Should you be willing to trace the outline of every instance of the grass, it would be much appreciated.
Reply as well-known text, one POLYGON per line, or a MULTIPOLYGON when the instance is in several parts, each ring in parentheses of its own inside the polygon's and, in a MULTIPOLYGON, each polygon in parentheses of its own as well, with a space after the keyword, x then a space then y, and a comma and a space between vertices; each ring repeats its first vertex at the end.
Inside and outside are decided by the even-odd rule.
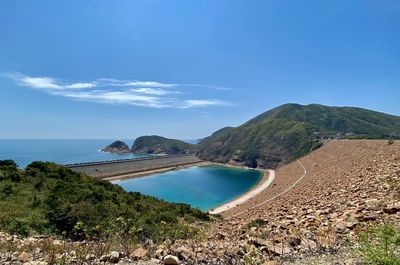
POLYGON ((385 225, 374 227, 369 228, 366 232, 361 233, 359 239, 359 247, 358 249, 366 264, 393 265, 400 265, 400 231, 399 227, 392 224, 385 224, 385 225))

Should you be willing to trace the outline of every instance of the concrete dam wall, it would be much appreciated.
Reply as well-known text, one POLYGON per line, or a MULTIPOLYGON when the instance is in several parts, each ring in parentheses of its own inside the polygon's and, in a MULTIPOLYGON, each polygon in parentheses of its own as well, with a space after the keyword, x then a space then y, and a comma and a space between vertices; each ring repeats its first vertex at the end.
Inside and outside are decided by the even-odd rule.
POLYGON ((183 155, 174 155, 154 157, 121 160, 86 163, 64 165, 72 170, 87 174, 87 175, 100 178, 104 178, 117 176, 121 175, 130 174, 171 167, 172 167, 199 163, 203 161, 197 157, 193 154, 187 154, 183 155))

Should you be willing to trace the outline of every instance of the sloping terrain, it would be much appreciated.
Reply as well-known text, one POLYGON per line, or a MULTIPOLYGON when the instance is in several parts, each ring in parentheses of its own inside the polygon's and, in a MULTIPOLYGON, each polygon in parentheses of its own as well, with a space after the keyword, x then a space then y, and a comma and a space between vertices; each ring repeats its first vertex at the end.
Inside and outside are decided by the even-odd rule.
MULTIPOLYGON (((214 226, 205 243, 187 243, 178 242, 167 248, 166 252, 178 255, 182 245, 189 249, 190 257, 198 263, 207 260, 217 264, 263 264, 270 259, 289 260, 319 253, 335 253, 342 250, 348 253, 348 240, 354 241, 358 233, 366 229, 370 224, 385 223, 400 224, 400 141, 391 144, 387 141, 379 140, 339 140, 325 143, 321 148, 300 159, 278 169, 275 180, 269 188, 246 203, 222 214, 225 219, 214 226), (264 204, 264 202, 282 193, 305 174, 304 167, 307 174, 300 182, 288 192, 264 204)), ((337 257, 335 261, 343 261, 341 257, 337 257)))

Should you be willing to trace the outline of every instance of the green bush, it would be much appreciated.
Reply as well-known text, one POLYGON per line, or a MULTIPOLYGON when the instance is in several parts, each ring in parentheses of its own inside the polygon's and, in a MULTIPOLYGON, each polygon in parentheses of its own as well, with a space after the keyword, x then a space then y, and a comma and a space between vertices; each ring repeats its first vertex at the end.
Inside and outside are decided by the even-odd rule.
POLYGON ((108 239, 114 236, 127 242, 135 241, 140 243, 150 239, 154 241, 171 240, 189 237, 195 235, 198 231, 189 224, 210 220, 208 214, 184 204, 177 204, 161 201, 153 197, 143 195, 137 192, 126 192, 122 188, 107 181, 99 180, 52 163, 35 161, 24 170, 20 170, 10 161, 0 161, 0 229, 14 234, 27 235, 33 233, 42 233, 62 235, 75 240, 94 239, 108 239))
POLYGON ((400 232, 399 228, 393 225, 387 224, 382 226, 371 228, 367 231, 361 234, 359 238, 359 250, 364 259, 367 264, 392 265, 400 265, 400 232))
POLYGON ((259 219, 255 219, 248 223, 247 226, 248 228, 255 227, 261 227, 267 224, 268 222, 262 219, 258 218, 259 219))
POLYGON ((9 226, 8 230, 13 234, 15 234, 23 236, 28 236, 30 233, 30 228, 28 224, 24 219, 17 218, 13 220, 12 220, 9 226))

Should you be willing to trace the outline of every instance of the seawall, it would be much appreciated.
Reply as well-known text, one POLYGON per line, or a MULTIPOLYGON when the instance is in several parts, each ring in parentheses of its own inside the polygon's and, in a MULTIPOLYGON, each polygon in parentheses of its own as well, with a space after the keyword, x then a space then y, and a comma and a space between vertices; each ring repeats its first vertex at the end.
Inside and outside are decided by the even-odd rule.
POLYGON ((200 163, 205 161, 200 159, 193 154, 187 154, 183 155, 173 155, 153 157, 135 159, 108 161, 89 163, 76 164, 64 165, 72 170, 79 172, 84 173, 90 176, 100 178, 108 178, 123 175, 149 171, 154 170, 173 167, 200 163))

